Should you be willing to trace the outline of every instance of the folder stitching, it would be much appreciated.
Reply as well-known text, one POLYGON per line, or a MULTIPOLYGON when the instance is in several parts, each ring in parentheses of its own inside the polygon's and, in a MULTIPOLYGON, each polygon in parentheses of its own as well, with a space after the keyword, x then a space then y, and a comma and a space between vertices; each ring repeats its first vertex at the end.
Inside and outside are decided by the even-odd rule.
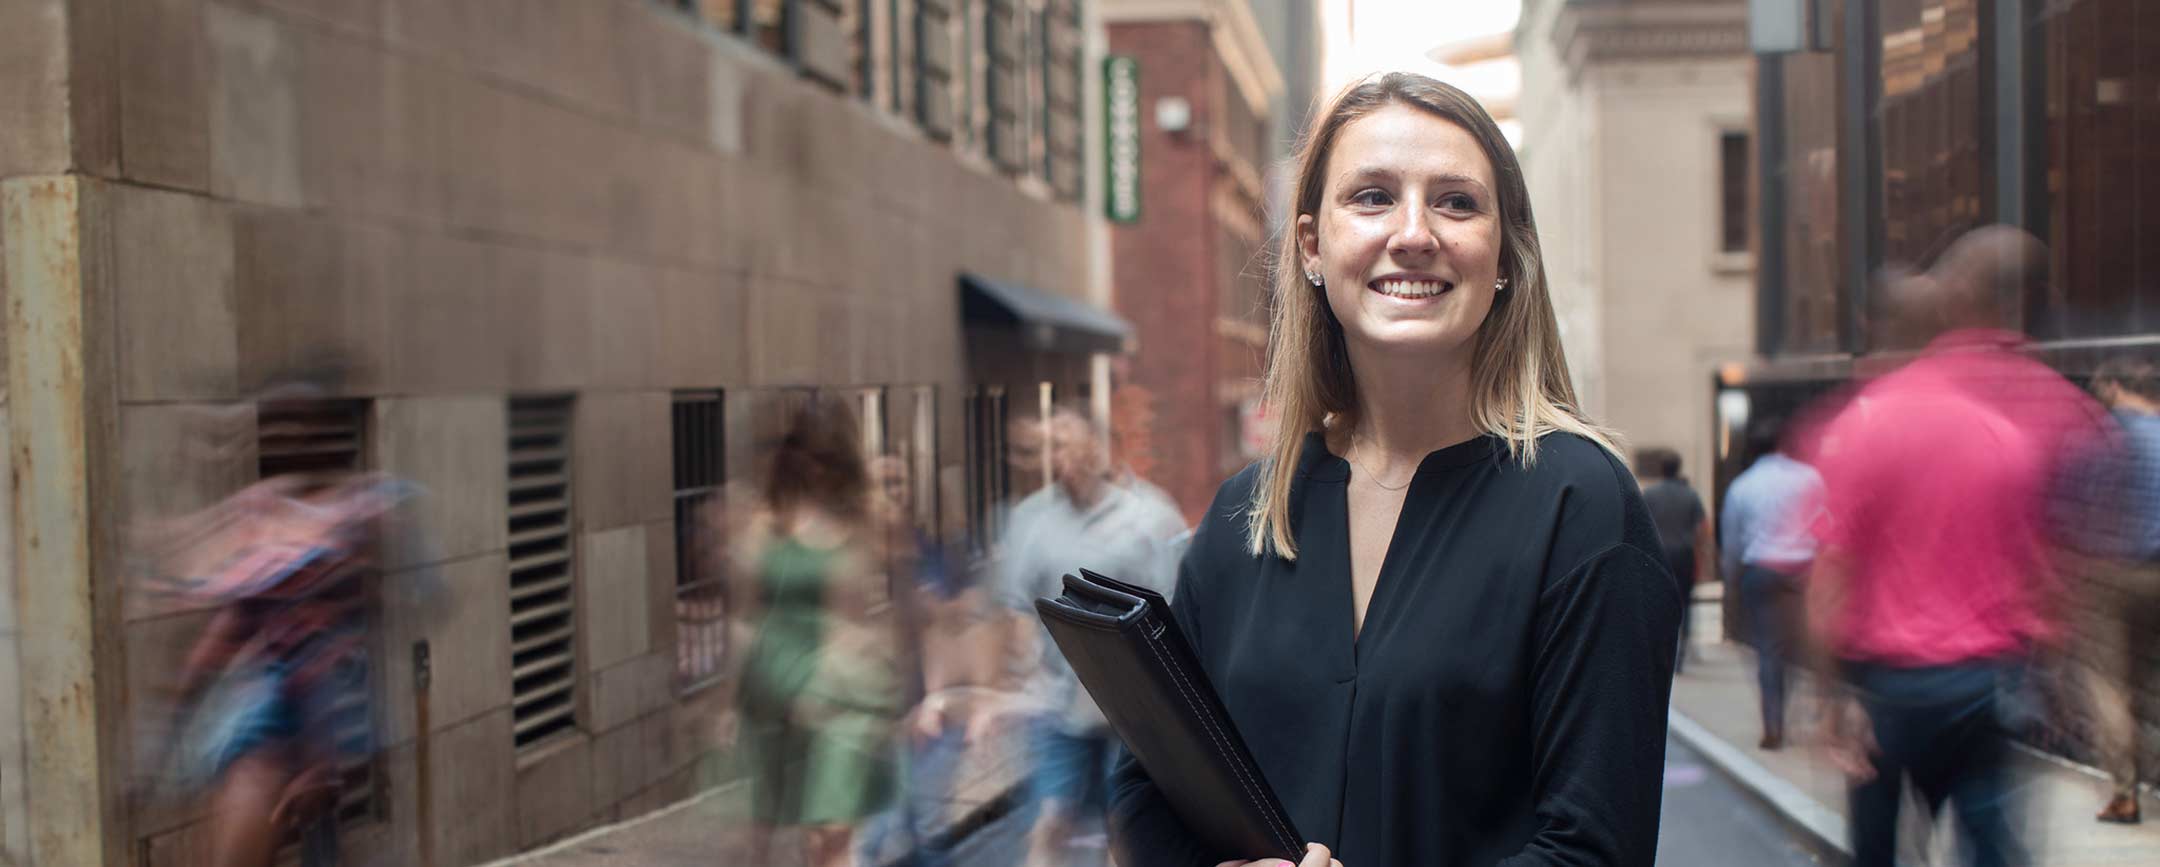
POLYGON ((1267 817, 1270 828, 1285 851, 1296 851, 1296 843, 1284 843, 1289 834, 1281 825, 1275 811, 1267 809, 1266 801, 1260 797, 1241 762, 1235 761, 1217 727, 1212 715, 1205 706, 1194 699, 1194 692, 1189 686, 1181 666, 1173 653, 1167 657, 1160 649, 1156 640, 1151 635, 1146 642, 1160 664, 1170 671, 1179 688, 1181 696, 1208 729, 1211 738, 1226 757, 1231 759, 1230 763, 1248 797, 1267 817))

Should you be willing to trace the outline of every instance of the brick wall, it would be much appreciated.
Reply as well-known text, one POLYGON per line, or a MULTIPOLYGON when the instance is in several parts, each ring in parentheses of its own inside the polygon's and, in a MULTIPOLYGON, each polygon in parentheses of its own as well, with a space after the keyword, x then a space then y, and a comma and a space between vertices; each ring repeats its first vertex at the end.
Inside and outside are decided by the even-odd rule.
POLYGON ((1222 424, 1215 389, 1219 376, 1219 345, 1215 335, 1221 280, 1210 194, 1217 170, 1206 132, 1219 116, 1213 101, 1225 74, 1215 57, 1206 24, 1195 21, 1114 24, 1108 28, 1110 52, 1133 56, 1139 60, 1142 186, 1142 220, 1114 230, 1114 284, 1117 311, 1138 331, 1139 350, 1130 363, 1131 381, 1153 395, 1153 481, 1175 498, 1190 521, 1197 521, 1224 477, 1219 471, 1222 424), (1168 132, 1157 125, 1154 109, 1159 99, 1180 95, 1193 105, 1192 127, 1183 133, 1168 132))

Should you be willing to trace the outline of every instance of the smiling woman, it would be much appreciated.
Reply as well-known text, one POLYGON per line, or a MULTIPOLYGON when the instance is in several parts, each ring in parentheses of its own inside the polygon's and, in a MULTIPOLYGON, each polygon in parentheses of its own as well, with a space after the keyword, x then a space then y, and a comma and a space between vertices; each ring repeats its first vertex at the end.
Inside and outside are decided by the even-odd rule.
MULTIPOLYGON (((1266 396, 1282 421, 1271 455, 1225 482, 1193 538, 1172 609, 1265 775, 1299 828, 1315 838, 1305 865, 1649 865, 1655 856, 1665 724, 1681 598, 1659 559, 1656 532, 1608 433, 1576 413, 1526 191, 1514 153, 1483 108, 1455 87, 1400 72, 1352 85, 1332 103, 1300 153, 1295 230, 1285 233, 1270 338, 1266 396)), ((1255 854, 1208 851, 1188 834, 1137 761, 1125 760, 1116 777, 1111 821, 1120 864, 1213 867, 1255 854)))

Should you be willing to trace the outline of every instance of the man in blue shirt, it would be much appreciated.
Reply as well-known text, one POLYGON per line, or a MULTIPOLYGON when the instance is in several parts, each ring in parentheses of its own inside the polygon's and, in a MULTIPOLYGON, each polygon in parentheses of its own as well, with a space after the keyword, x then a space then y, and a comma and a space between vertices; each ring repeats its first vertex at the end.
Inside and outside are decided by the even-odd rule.
POLYGON ((1749 427, 1749 448, 1761 456, 1729 485, 1719 518, 1722 537, 1721 566, 1725 575, 1737 575, 1741 612, 1756 646, 1763 732, 1759 747, 1768 751, 1783 746, 1788 667, 1795 648, 1802 612, 1800 583, 1817 550, 1811 527, 1821 503, 1822 480, 1815 470, 1785 451, 1782 419, 1764 418, 1749 427))
POLYGON ((2075 511, 2057 516, 2073 546, 2099 563, 2090 573, 2086 611, 2092 619, 2082 631, 2090 654, 2083 672, 2098 760, 2114 781, 2113 795, 2096 818, 2103 822, 2134 824, 2141 819, 2137 788, 2139 779, 2138 702, 2152 673, 2149 661, 2134 644, 2160 632, 2160 375, 2151 363, 2122 357, 2103 364, 2095 373, 2092 390, 2110 409, 2120 431, 2118 440, 2082 461, 2081 470, 2064 485, 2063 497, 2075 511))

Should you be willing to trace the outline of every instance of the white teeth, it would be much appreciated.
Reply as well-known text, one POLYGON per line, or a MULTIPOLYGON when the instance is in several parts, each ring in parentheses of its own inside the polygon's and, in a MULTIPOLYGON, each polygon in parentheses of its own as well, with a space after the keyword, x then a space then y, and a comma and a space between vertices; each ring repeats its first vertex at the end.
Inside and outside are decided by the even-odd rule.
POLYGON ((1440 294, 1447 289, 1450 284, 1439 282, 1411 281, 1383 281, 1376 284, 1376 289, 1386 295, 1404 298, 1418 298, 1429 297, 1440 294))

